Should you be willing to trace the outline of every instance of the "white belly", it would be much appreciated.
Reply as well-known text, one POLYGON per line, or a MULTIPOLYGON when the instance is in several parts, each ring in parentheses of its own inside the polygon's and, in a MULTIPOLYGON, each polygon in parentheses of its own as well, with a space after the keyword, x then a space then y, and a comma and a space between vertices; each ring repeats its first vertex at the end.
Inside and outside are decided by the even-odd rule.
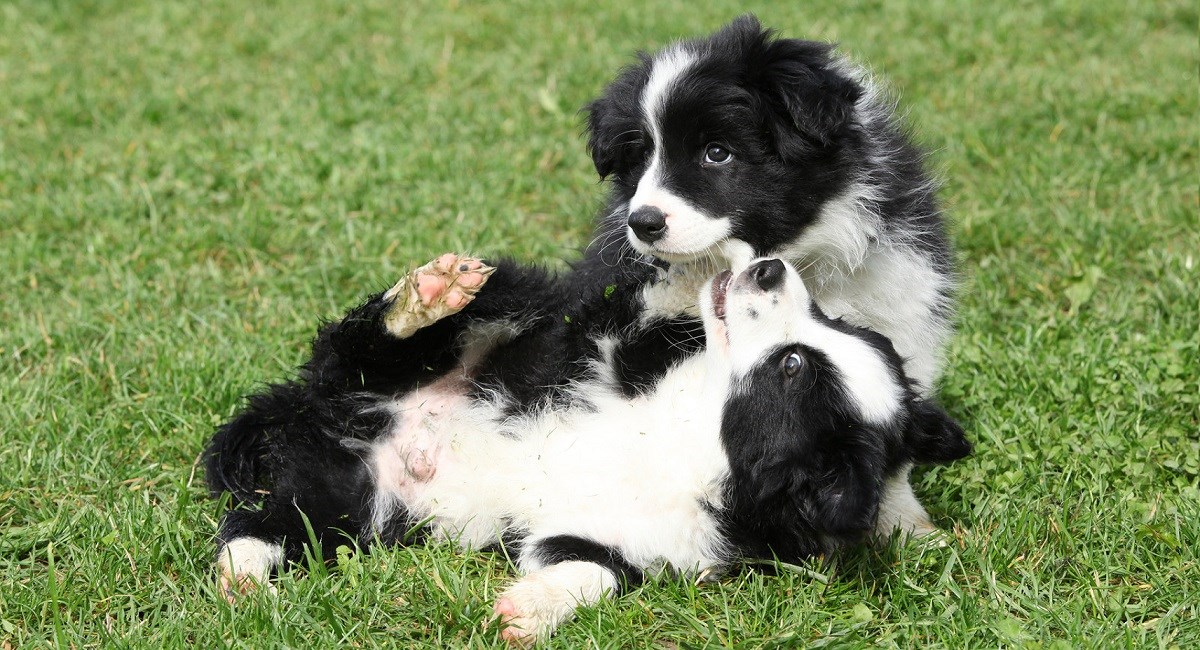
POLYGON ((461 391, 434 384, 395 403, 396 425, 392 433, 374 445, 372 459, 377 481, 377 524, 401 504, 412 519, 429 520, 434 534, 474 548, 496 542, 506 530, 519 530, 534 538, 562 534, 577 535, 620 548, 630 562, 647 567, 662 560, 681 570, 707 568, 719 560, 717 525, 709 508, 720 504, 719 486, 728 466, 718 437, 723 399, 706 399, 702 355, 682 364, 670 372, 651 396, 630 400, 598 389, 592 397, 596 412, 555 412, 505 421, 495 406, 468 400, 461 391))

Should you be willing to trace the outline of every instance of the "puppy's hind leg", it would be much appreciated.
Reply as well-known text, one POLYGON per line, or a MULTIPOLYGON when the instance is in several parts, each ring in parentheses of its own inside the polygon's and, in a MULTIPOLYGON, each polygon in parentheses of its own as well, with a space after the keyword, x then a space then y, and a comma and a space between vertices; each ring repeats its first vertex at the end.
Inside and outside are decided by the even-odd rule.
POLYGON ((478 260, 453 254, 446 254, 408 273, 387 292, 372 295, 362 304, 352 309, 340 320, 322 326, 313 345, 313 356, 305 366, 305 375, 320 393, 339 395, 348 390, 397 394, 416 386, 436 380, 458 362, 457 342, 468 320, 451 318, 472 303, 494 269, 478 260))
POLYGON ((555 536, 528 543, 522 551, 519 565, 534 569, 504 591, 494 604, 494 612, 503 625, 500 636, 510 643, 524 645, 546 638, 561 624, 571 619, 578 607, 595 604, 605 597, 617 594, 625 588, 639 584, 643 578, 643 573, 625 561, 617 549, 582 538, 571 536, 555 536))
POLYGON ((236 538, 220 545, 215 563, 218 574, 218 584, 222 595, 228 602, 233 603, 240 597, 260 588, 265 588, 273 592, 275 587, 269 583, 271 573, 281 566, 283 561, 283 545, 252 537, 246 536, 236 538))
POLYGON ((569 561, 552 565, 526 575, 503 592, 494 605, 494 612, 502 621, 501 637, 509 642, 523 645, 548 637, 561 624, 571 619, 576 608, 597 603, 605 596, 616 591, 618 586, 616 577, 607 569, 595 563, 583 561, 569 561))
POLYGON ((319 561, 333 559, 339 545, 352 545, 370 541, 369 505, 373 500, 373 481, 363 461, 354 453, 333 445, 308 444, 290 449, 286 456, 293 462, 272 464, 270 491, 256 504, 244 504, 226 513, 221 522, 217 537, 216 565, 221 595, 232 603, 241 595, 260 588, 274 590, 268 582, 272 574, 288 563, 302 561, 309 555, 319 561))
POLYGON ((462 310, 474 299, 475 295, 484 285, 496 268, 484 264, 481 260, 451 253, 447 253, 410 272, 383 295, 383 299, 392 303, 384 315, 384 323, 389 333, 399 338, 407 338, 417 331, 462 310))

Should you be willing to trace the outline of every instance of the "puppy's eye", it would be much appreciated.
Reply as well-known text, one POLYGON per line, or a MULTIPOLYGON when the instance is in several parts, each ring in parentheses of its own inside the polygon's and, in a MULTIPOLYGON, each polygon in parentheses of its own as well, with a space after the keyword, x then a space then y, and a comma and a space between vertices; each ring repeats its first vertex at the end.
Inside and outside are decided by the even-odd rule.
POLYGON ((790 378, 793 377, 800 372, 804 364, 804 358, 798 353, 794 352, 787 355, 782 362, 782 369, 785 375, 790 378))
POLYGON ((720 145, 714 143, 706 146, 704 162, 709 164, 718 165, 724 165, 733 160, 732 153, 720 145))

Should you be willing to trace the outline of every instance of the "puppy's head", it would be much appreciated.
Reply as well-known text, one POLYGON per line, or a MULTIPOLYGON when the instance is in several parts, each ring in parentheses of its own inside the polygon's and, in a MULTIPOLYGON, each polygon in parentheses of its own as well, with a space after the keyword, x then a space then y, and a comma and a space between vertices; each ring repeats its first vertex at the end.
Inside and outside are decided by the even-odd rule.
POLYGON ((709 354, 723 358, 730 369, 732 384, 723 415, 722 441, 730 461, 735 507, 765 516, 786 511, 781 521, 824 536, 851 537, 870 530, 875 521, 884 480, 906 463, 948 462, 965 456, 971 450, 961 428, 939 407, 916 396, 903 373, 901 360, 886 337, 827 318, 812 301, 796 270, 778 259, 759 259, 738 273, 724 272, 712 280, 701 296, 709 354))
POLYGON ((856 103, 863 90, 843 69, 826 43, 777 38, 750 16, 743 16, 707 38, 676 43, 626 69, 589 108, 589 148, 599 175, 613 178, 618 209, 613 218, 624 220, 628 239, 638 251, 670 261, 687 261, 714 254, 729 255, 728 242, 742 242, 747 253, 736 252, 744 261, 755 254, 764 255, 795 239, 816 217, 822 205, 848 185, 852 172, 846 150, 855 140, 856 103))

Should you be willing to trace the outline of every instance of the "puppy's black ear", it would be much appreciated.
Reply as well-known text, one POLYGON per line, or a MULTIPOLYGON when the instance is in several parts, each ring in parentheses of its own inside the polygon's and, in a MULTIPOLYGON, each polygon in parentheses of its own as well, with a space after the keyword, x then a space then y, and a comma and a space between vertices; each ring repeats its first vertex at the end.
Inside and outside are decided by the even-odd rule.
POLYGON ((824 147, 836 142, 854 122, 855 106, 864 90, 857 82, 836 69, 832 57, 833 45, 795 39, 765 41, 761 56, 762 63, 756 76, 756 85, 765 93, 772 116, 769 121, 780 154, 787 158, 801 155, 815 145, 824 147))
POLYGON ((916 399, 912 402, 909 428, 906 432, 905 441, 913 460, 918 463, 940 463, 949 462, 963 458, 971 453, 972 447, 960 425, 939 406, 931 401, 916 399))
POLYGON ((618 152, 611 124, 611 102, 605 95, 589 103, 585 110, 588 115, 587 125, 588 135, 587 147, 599 176, 603 179, 609 176, 615 169, 618 152))
POLYGON ((845 455, 829 467, 824 467, 815 495, 816 503, 817 526, 827 533, 842 537, 853 537, 867 532, 874 526, 880 501, 883 472, 883 462, 878 449, 860 449, 851 454, 845 455))

